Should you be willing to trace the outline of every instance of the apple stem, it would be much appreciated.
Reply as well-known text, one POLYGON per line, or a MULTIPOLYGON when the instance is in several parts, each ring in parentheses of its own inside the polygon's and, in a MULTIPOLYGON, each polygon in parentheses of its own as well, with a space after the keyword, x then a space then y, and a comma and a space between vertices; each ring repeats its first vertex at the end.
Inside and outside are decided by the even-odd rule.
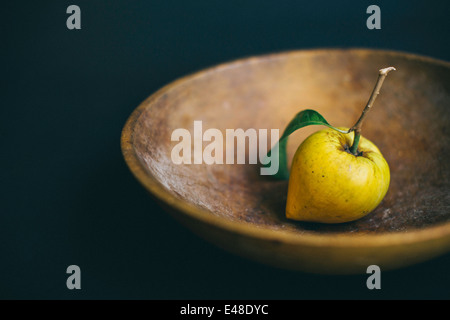
POLYGON ((357 157, 358 153, 357 149, 359 144, 361 133, 360 135, 360 131, 355 130, 354 138, 352 146, 350 148, 350 152, 357 157))
POLYGON ((373 105, 379 93, 385 78, 389 72, 396 69, 393 67, 390 67, 379 70, 379 73, 377 81, 370 97, 360 117, 353 127, 349 129, 348 133, 355 131, 354 141, 350 148, 350 152, 356 156, 358 155, 358 147, 360 139, 361 133, 361 127, 364 119, 369 111, 373 105))

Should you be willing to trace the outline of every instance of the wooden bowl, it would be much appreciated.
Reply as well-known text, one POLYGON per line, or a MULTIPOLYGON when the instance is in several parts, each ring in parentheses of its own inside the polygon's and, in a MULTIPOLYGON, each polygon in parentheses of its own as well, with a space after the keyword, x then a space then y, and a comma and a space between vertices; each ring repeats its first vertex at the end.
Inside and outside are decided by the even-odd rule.
MULTIPOLYGON (((383 270, 397 268, 420 262, 448 252, 450 242, 450 63, 429 58, 398 52, 357 49, 342 50, 326 49, 287 52, 248 58, 220 65, 182 78, 164 87, 149 97, 132 113, 122 132, 122 151, 129 168, 146 189, 176 218, 199 235, 220 247, 245 257, 282 268, 329 274, 364 273, 369 265, 377 265, 383 270), (225 135, 226 129, 280 129, 280 134, 297 111, 309 108, 317 110, 333 125, 350 127, 358 118, 370 95, 380 68, 393 66, 398 69, 387 77, 380 95, 363 126, 363 134, 380 148, 391 168, 391 184, 385 199, 372 213, 355 222, 333 225, 295 222, 285 218, 287 181, 276 181, 260 174, 258 164, 174 164, 171 157, 172 148, 179 143, 170 139, 176 128, 185 128, 193 135, 194 120, 202 120, 203 132, 209 128, 217 128, 225 135)), ((288 146, 289 160, 304 137, 323 127, 312 126, 301 130, 291 136, 288 146)))

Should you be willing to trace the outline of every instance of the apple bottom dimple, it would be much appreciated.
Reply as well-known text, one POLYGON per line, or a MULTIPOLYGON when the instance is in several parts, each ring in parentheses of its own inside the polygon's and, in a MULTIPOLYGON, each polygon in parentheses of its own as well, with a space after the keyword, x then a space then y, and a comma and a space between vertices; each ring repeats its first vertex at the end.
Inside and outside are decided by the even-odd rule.
POLYGON ((327 129, 315 133, 306 139, 300 146, 295 154, 290 175, 286 211, 286 217, 295 220, 328 223, 339 223, 352 221, 360 218, 368 214, 380 203, 387 191, 389 184, 389 167, 379 151, 370 141, 361 139, 361 149, 366 151, 366 157, 357 157, 342 150, 341 145, 342 141, 341 133, 327 129))

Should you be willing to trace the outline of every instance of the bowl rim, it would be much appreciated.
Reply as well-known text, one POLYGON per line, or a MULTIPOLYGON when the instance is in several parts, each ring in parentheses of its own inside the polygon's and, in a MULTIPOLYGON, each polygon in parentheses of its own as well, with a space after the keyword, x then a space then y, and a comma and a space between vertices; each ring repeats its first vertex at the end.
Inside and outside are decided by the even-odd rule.
POLYGON ((248 222, 228 220, 212 214, 207 210, 181 200, 168 191, 145 167, 138 157, 133 147, 134 127, 142 112, 151 106, 151 104, 173 88, 186 81, 190 81, 207 73, 216 72, 223 69, 237 67, 243 64, 255 63, 261 60, 277 59, 291 55, 337 52, 350 52, 362 55, 377 53, 397 56, 442 66, 450 69, 450 62, 422 55, 394 50, 359 48, 315 48, 313 49, 304 49, 283 51, 240 58, 218 64, 181 77, 163 86, 141 102, 128 118, 122 130, 121 139, 121 148, 124 159, 130 170, 137 180, 156 198, 174 209, 190 218, 220 229, 245 236, 262 240, 287 243, 292 245, 338 247, 377 247, 410 244, 446 238, 450 239, 450 222, 445 222, 421 229, 415 229, 381 233, 357 234, 342 232, 326 234, 319 234, 309 231, 299 234, 293 231, 287 230, 282 231, 253 225, 248 222))

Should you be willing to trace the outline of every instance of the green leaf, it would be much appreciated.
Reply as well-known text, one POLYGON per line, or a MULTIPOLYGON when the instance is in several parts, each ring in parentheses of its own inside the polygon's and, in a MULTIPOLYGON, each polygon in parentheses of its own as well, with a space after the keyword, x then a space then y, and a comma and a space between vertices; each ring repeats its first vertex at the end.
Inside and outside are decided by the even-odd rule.
POLYGON ((290 122, 287 126, 283 134, 277 143, 268 153, 266 157, 263 162, 264 167, 271 167, 271 161, 279 161, 278 171, 273 177, 277 179, 282 179, 286 180, 289 179, 289 173, 287 161, 287 154, 286 149, 289 135, 297 130, 306 126, 313 125, 324 125, 329 127, 342 133, 347 133, 347 131, 341 130, 334 127, 329 124, 322 115, 320 115, 316 110, 307 109, 298 113, 290 122), (272 150, 276 149, 278 146, 279 157, 274 159, 268 160, 271 156, 272 150))

